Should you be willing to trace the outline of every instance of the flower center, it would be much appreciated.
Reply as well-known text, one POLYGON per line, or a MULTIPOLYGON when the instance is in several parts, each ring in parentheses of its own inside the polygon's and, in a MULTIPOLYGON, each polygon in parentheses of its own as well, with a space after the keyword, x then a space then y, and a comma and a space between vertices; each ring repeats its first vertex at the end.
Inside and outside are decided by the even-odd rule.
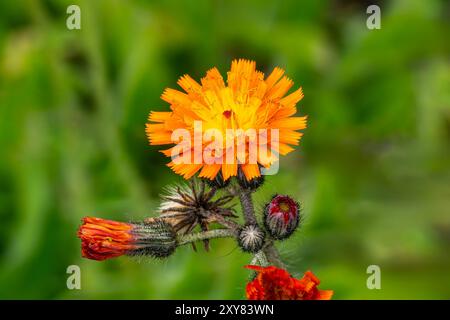
POLYGON ((290 211, 290 207, 288 203, 284 202, 281 202, 279 205, 280 210, 284 212, 284 213, 288 213, 290 211))
POLYGON ((232 111, 230 110, 225 110, 223 113, 223 115, 225 118, 230 119, 231 115, 232 115, 232 111))

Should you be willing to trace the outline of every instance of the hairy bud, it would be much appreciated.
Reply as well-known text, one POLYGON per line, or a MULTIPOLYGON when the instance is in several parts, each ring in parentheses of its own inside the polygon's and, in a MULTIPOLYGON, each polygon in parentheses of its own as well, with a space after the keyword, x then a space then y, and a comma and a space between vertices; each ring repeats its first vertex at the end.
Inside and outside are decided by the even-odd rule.
POLYGON ((141 248, 132 251, 127 254, 131 255, 146 255, 158 258, 164 258, 170 256, 175 250, 177 246, 176 234, 172 226, 168 223, 162 220, 156 220, 150 223, 138 224, 133 228, 132 233, 134 236, 135 242, 140 244, 141 248))
POLYGON ((238 235, 238 243, 242 250, 246 252, 255 253, 262 249, 264 242, 265 235, 264 231, 259 228, 256 224, 250 224, 241 228, 238 235))
POLYGON ((103 260, 116 257, 123 255, 128 255, 132 256, 139 255, 147 255, 157 258, 161 258, 169 256, 175 251, 177 245, 176 234, 171 225, 161 220, 156 220, 150 223, 126 223, 91 217, 85 217, 78 231, 78 236, 82 241, 82 256, 89 259, 96 260, 103 260))
POLYGON ((278 240, 286 239, 295 231, 298 226, 300 218, 300 209, 298 203, 287 195, 275 195, 269 203, 265 206, 264 215, 264 224, 271 237, 278 240))

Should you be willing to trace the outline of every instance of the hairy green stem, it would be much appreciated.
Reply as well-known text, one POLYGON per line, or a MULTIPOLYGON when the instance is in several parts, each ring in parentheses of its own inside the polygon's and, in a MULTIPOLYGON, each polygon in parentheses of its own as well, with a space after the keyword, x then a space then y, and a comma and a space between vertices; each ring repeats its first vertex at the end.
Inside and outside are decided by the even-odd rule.
POLYGON ((217 223, 218 223, 227 228, 235 232, 240 228, 240 225, 237 223, 233 221, 225 219, 222 215, 218 214, 213 214, 212 216, 216 219, 217 223))
MULTIPOLYGON (((278 252, 274 245, 273 241, 269 240, 266 244, 262 250, 255 255, 255 259, 259 260, 261 266, 273 265, 285 269, 286 267, 282 261, 278 252)), ((241 204, 244 217, 246 224, 257 224, 254 207, 251 195, 251 191, 247 190, 241 188, 236 192, 239 197, 241 204)))
POLYGON ((199 241, 217 238, 235 237, 236 235, 235 231, 234 230, 226 229, 213 229, 215 230, 204 231, 206 232, 191 233, 184 235, 180 235, 178 238, 178 245, 183 245, 199 241))
POLYGON ((262 250, 258 252, 254 255, 254 256, 250 264, 253 265, 259 264, 260 266, 265 267, 269 265, 269 264, 268 260, 264 252, 262 250))
POLYGON ((274 245, 272 241, 271 240, 263 249, 263 251, 266 256, 269 263, 276 266, 280 268, 286 269, 286 266, 281 259, 278 251, 274 245))
POLYGON ((255 215, 254 207, 251 195, 251 191, 250 191, 243 189, 239 190, 239 197, 241 204, 244 217, 246 224, 257 224, 257 221, 255 215))

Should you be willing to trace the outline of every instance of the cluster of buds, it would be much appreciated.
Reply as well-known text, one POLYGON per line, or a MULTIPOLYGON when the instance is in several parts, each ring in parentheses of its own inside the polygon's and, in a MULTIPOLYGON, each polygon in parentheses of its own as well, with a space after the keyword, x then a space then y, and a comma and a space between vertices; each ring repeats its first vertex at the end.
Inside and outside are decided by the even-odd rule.
POLYGON ((265 231, 260 228, 257 223, 250 223, 241 228, 240 229, 238 235, 238 243, 241 249, 245 252, 256 253, 262 249, 263 249, 265 243, 266 231, 271 240, 284 240, 291 236, 298 227, 300 219, 300 207, 298 203, 290 197, 286 195, 279 195, 277 194, 272 197, 271 201, 266 204, 264 208, 263 219, 263 223, 265 231))
MULTIPOLYGON (((213 181, 192 181, 190 185, 185 185, 169 188, 162 198, 158 216, 149 218, 137 223, 127 223, 90 217, 85 217, 77 235, 82 241, 82 257, 94 260, 103 260, 124 255, 131 256, 147 256, 155 258, 165 258, 173 254, 179 245, 190 243, 196 251, 194 241, 203 241, 207 251, 209 247, 209 239, 223 235, 234 236, 241 250, 257 256, 264 252, 273 241, 288 239, 298 227, 300 220, 300 207, 297 201, 286 195, 277 194, 264 206, 261 227, 252 211, 254 205, 249 197, 261 184, 262 179, 244 183, 237 176, 236 183, 224 182, 219 174, 213 181), (235 187, 240 190, 240 198, 246 221, 242 226, 234 220, 237 216, 233 206, 233 200, 236 196, 235 187), (221 225, 225 229, 209 229, 212 223, 221 225), (197 226, 200 232, 194 232, 197 226), (229 230, 228 234, 222 231, 229 230), (206 236, 210 232, 211 237, 206 236)), ((264 266, 246 266, 257 273, 253 281, 248 283, 246 291, 248 299, 331 299, 332 291, 316 289, 319 281, 310 271, 301 279, 294 279, 286 270, 272 266, 264 266)))
MULTIPOLYGON (((229 194, 215 197, 218 189, 218 185, 210 187, 203 181, 170 188, 162 198, 158 216, 147 219, 140 223, 126 223, 90 217, 83 218, 83 223, 79 230, 78 235, 82 242, 82 253, 84 257, 95 260, 102 260, 123 255, 144 255, 161 258, 167 257, 174 252, 178 244, 177 240, 180 235, 186 235, 192 233, 197 226, 202 231, 208 231, 210 223, 216 223, 233 230, 236 235, 237 243, 244 252, 256 253, 263 249, 268 237, 273 240, 280 240, 288 238, 297 228, 300 220, 300 211, 299 204, 287 195, 276 195, 265 205, 262 229, 255 220, 242 226, 230 219, 237 218, 231 202, 235 196, 229 194)), ((204 239, 205 250, 209 250, 209 239, 204 239)), ((244 194, 249 188, 242 188, 244 194)), ((194 242, 192 247, 196 250, 194 242)))
MULTIPOLYGON (((195 241, 203 241, 206 250, 209 250, 209 240, 216 237, 229 236, 234 237, 242 251, 259 256, 274 252, 273 241, 286 239, 292 235, 298 227, 301 220, 299 203, 289 196, 276 194, 263 208, 261 225, 255 214, 250 196, 256 189, 261 180, 250 182, 244 185, 237 176, 236 183, 224 183, 218 175, 215 180, 207 181, 202 180, 192 181, 190 185, 172 187, 164 194, 156 217, 147 218, 143 222, 133 223, 126 223, 90 217, 85 217, 77 235, 82 241, 82 257, 94 260, 103 260, 124 255, 131 256, 147 256, 155 258, 165 258, 173 254, 178 246, 188 243, 196 250, 195 241), (243 226, 233 219, 238 217, 234 208, 233 200, 238 196, 241 202, 245 222, 243 226), (213 223, 224 227, 217 229, 208 227, 213 223)), ((332 291, 316 289, 319 281, 310 271, 301 279, 295 279, 284 269, 268 265, 262 260, 259 266, 246 266, 256 272, 256 277, 246 286, 247 299, 331 299, 332 291)))

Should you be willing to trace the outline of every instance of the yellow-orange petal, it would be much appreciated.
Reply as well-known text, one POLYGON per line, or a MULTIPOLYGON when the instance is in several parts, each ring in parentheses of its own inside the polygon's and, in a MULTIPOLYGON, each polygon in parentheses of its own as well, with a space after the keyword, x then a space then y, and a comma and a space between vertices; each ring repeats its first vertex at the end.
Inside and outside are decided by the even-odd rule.
POLYGON ((151 129, 146 128, 146 132, 149 139, 151 145, 157 145, 172 144, 173 142, 171 138, 171 132, 169 131, 156 132, 152 132, 151 129))
POLYGON ((271 147, 273 151, 282 155, 286 155, 294 150, 294 149, 285 143, 282 143, 280 142, 276 145, 271 145, 271 147))
POLYGON ((300 88, 283 98, 278 102, 284 106, 291 106, 296 104, 304 97, 303 92, 301 86, 300 88))
POLYGON ((280 138, 279 140, 280 144, 283 143, 291 145, 298 145, 299 143, 300 138, 302 137, 303 133, 291 130, 280 130, 280 138))
POLYGON ((223 78, 217 68, 213 68, 209 70, 208 70, 205 77, 201 79, 202 86, 204 91, 212 90, 217 92, 221 90, 221 89, 225 87, 225 84, 223 78))
POLYGON ((221 169, 221 164, 205 164, 202 169, 200 173, 199 172, 199 177, 207 178, 211 180, 213 180, 217 175, 221 169))
POLYGON ((260 167, 256 164, 245 164, 241 165, 242 170, 247 180, 249 181, 257 177, 261 176, 259 168, 260 167))
POLYGON ((177 83, 187 92, 190 93, 192 92, 197 93, 201 91, 202 91, 202 86, 190 76, 186 74, 179 79, 177 83))
POLYGON ((203 165, 201 164, 187 164, 181 163, 183 164, 176 164, 173 161, 166 165, 168 166, 176 173, 182 176, 186 179, 189 179, 200 170, 203 165))
POLYGON ((149 115, 148 120, 154 122, 163 122, 170 118, 170 117, 172 114, 172 112, 163 112, 151 111, 149 115))
POLYGON ((278 67, 277 66, 267 78, 265 81, 266 84, 268 89, 271 89, 275 84, 283 75, 285 71, 282 69, 278 67))
POLYGON ((147 133, 151 133, 161 131, 165 131, 165 125, 160 123, 154 124, 148 124, 147 122, 146 127, 146 129, 147 133))
POLYGON ((284 129, 297 130, 305 129, 306 127, 307 121, 307 117, 305 116, 303 117, 292 117, 274 120, 275 121, 270 122, 270 124, 272 128, 284 129))
POLYGON ((224 163, 223 165, 222 163, 222 173, 224 181, 228 180, 230 177, 238 175, 237 174, 237 163, 229 164, 224 163))
POLYGON ((293 85, 293 81, 291 80, 287 77, 283 77, 280 81, 275 84, 270 90, 268 90, 266 97, 270 100, 275 99, 279 99, 285 95, 293 85))
POLYGON ((161 96, 161 99, 173 105, 184 105, 188 106, 192 101, 186 93, 181 92, 181 91, 169 88, 166 88, 161 96))

